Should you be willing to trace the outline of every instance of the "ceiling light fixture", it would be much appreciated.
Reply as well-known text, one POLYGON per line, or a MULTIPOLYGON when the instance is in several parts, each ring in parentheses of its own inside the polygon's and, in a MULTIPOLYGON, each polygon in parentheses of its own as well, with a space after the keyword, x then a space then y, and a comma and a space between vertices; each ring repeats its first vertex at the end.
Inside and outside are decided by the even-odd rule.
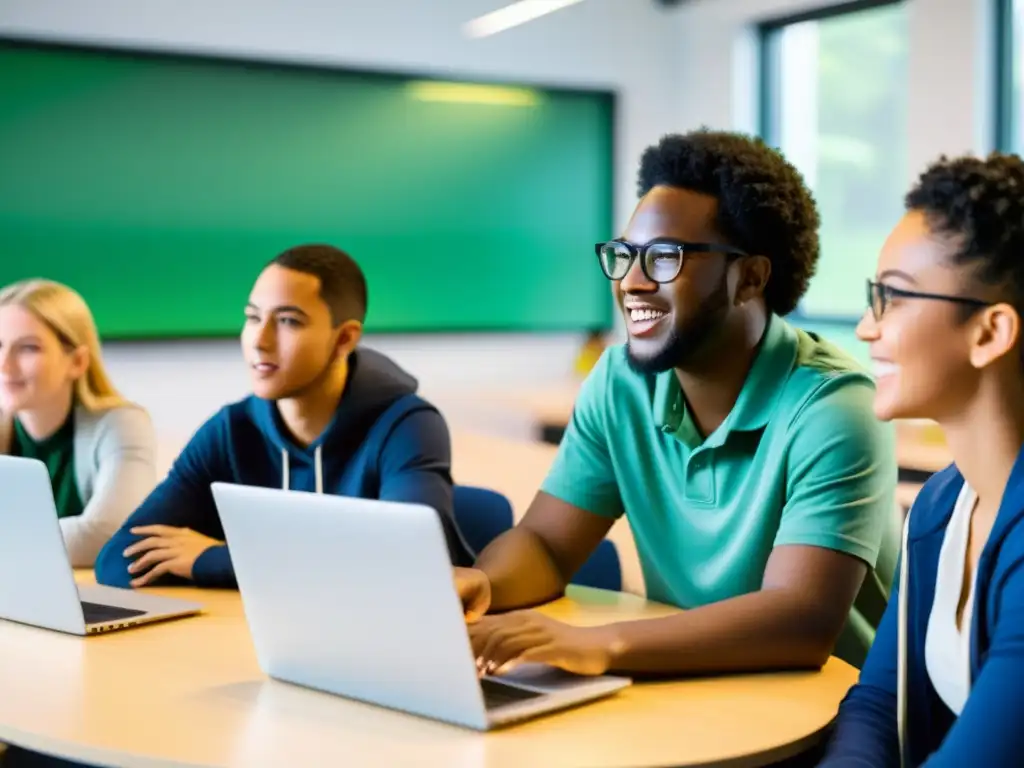
POLYGON ((519 0, 506 6, 472 20, 463 25, 463 31, 466 36, 473 38, 480 38, 498 33, 577 3, 582 0, 519 0))

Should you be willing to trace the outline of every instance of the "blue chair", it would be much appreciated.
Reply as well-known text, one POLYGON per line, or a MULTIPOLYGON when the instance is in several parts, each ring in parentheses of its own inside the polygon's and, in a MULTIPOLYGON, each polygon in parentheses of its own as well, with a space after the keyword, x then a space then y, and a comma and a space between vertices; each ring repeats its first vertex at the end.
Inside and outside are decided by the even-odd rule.
MULTIPOLYGON (((502 494, 493 490, 470 486, 456 485, 454 489, 454 512, 457 527, 473 555, 477 556, 497 536, 513 527, 514 520, 511 502, 502 494)), ((605 538, 572 579, 573 584, 618 591, 622 588, 621 564, 614 544, 605 538)))
POLYGON ((489 489, 469 486, 457 485, 454 488, 454 509, 455 521, 465 543, 475 558, 496 537, 512 527, 514 522, 512 504, 503 494, 489 489))
POLYGON ((622 585, 621 563, 615 546, 611 540, 604 539, 579 570, 572 580, 573 584, 598 588, 615 591, 621 591, 622 585))

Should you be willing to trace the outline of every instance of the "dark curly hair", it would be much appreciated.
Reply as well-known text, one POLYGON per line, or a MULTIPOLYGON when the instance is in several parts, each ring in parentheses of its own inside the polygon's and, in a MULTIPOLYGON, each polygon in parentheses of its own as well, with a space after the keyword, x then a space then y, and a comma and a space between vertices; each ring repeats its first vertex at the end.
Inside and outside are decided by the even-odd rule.
POLYGON ((342 250, 328 244, 304 244, 289 248, 272 259, 267 266, 274 265, 315 276, 320 280, 320 296, 329 308, 333 324, 337 326, 349 319, 364 321, 368 303, 368 291, 364 274, 354 259, 342 250))
POLYGON ((795 309, 816 270, 820 250, 818 230, 820 219, 815 202, 800 173, 777 151, 756 137, 702 128, 689 133, 668 135, 642 153, 637 187, 642 198, 652 187, 662 185, 686 189, 715 197, 718 202, 716 228, 735 246, 749 253, 766 256, 771 264, 771 275, 765 290, 765 300, 769 311, 784 316, 795 309))
POLYGON ((905 199, 906 209, 923 212, 930 229, 936 234, 949 240, 955 247, 953 263, 969 266, 980 283, 996 286, 1008 292, 1019 311, 1024 307, 1024 161, 1017 155, 994 153, 985 158, 964 156, 951 159, 943 156, 924 171, 905 199))

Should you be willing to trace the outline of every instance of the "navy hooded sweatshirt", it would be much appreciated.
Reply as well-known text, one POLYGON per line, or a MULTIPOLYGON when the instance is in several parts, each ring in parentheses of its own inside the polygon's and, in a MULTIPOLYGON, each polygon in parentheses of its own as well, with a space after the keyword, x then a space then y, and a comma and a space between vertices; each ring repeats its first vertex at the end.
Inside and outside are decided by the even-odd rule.
MULTIPOLYGON (((445 421, 436 408, 416 395, 418 381, 381 354, 362 347, 349 357, 349 378, 333 420, 313 444, 303 448, 291 439, 273 402, 252 396, 222 408, 196 432, 166 477, 102 549, 94 564, 98 583, 126 588, 134 576, 127 571, 132 559, 123 557, 123 550, 142 537, 129 533, 132 527, 158 524, 188 528, 221 541, 225 538, 210 488, 212 482, 221 482, 424 504, 437 510, 444 527, 451 560, 456 565, 469 565, 472 559, 455 527, 450 462, 450 437, 445 421)), ((193 581, 198 586, 237 587, 227 545, 218 545, 202 553, 193 566, 193 581)), ((165 577, 155 583, 181 583, 180 579, 165 577)))

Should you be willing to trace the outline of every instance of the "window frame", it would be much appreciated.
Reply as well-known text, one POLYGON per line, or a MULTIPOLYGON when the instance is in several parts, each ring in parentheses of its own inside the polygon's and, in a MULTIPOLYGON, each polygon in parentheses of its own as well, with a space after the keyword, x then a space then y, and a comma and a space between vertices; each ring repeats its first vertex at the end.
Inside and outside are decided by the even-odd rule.
POLYGON ((1015 102, 1014 83, 1014 51, 1016 43, 1015 37, 1014 18, 1015 4, 1014 0, 995 0, 993 31, 995 37, 993 49, 995 58, 993 83, 994 93, 994 129, 993 144, 996 150, 1004 152, 1023 152, 1024 147, 1015 147, 1015 111, 1018 106, 1015 102))
MULTIPOLYGON (((782 89, 779 75, 778 32, 791 25, 812 21, 822 21, 859 12, 903 4, 906 0, 849 0, 845 2, 820 7, 789 15, 764 19, 756 24, 758 77, 757 100, 757 133, 769 146, 778 147, 778 139, 782 89)), ((861 315, 810 313, 804 312, 802 300, 789 317, 798 323, 805 322, 854 328, 860 320, 861 315)), ((995 0, 1002 4, 1011 5, 1013 0, 995 0)))

